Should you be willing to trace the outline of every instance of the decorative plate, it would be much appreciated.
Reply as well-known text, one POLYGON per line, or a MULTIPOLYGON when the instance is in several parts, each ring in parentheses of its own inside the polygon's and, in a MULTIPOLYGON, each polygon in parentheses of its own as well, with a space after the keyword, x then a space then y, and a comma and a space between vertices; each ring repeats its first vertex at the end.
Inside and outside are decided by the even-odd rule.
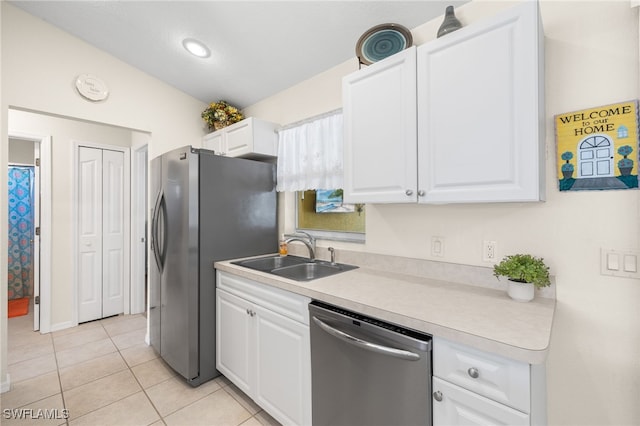
POLYGON ((109 96, 109 91, 105 82, 96 76, 88 74, 82 74, 77 77, 75 83, 76 88, 79 94, 86 99, 93 102, 97 102, 105 100, 109 96))
POLYGON ((405 27, 399 24, 389 23, 375 26, 366 31, 359 39, 356 46, 356 54, 361 63, 368 65, 378 61, 401 51, 411 46, 413 42, 411 32, 405 27))

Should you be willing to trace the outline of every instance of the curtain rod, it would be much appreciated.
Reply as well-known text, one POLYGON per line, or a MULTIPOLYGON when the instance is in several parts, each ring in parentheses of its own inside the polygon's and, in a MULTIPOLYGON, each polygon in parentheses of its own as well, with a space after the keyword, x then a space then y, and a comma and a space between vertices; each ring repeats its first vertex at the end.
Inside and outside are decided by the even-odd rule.
POLYGON ((342 113, 342 108, 337 109, 333 110, 314 116, 295 122, 285 125, 277 129, 277 133, 278 132, 286 130, 303 125, 304 124, 312 122, 321 119, 337 114, 342 113))

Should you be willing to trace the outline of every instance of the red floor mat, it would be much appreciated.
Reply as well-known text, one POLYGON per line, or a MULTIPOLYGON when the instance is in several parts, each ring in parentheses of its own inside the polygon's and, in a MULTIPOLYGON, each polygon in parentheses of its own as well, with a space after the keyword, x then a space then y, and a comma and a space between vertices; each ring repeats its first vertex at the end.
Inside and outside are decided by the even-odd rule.
POLYGON ((8 303, 8 318, 26 315, 28 313, 29 305, 29 298, 25 297, 24 298, 9 300, 8 303))

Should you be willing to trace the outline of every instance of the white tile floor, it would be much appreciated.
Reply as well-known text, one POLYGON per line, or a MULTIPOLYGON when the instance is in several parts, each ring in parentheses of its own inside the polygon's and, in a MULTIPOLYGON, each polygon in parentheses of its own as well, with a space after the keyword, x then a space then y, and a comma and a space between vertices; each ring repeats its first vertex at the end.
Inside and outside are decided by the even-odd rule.
POLYGON ((222 376, 195 388, 190 386, 158 357, 154 350, 145 344, 146 318, 141 315, 123 315, 85 324, 69 329, 47 334, 33 332, 33 316, 29 315, 8 319, 8 360, 11 383, 10 391, 1 395, 0 424, 7 425, 28 424, 49 425, 197 425, 254 426, 279 424, 237 388, 222 376), (7 409, 22 409, 14 412, 30 418, 15 419, 7 409), (68 411, 68 419, 63 418, 68 411))

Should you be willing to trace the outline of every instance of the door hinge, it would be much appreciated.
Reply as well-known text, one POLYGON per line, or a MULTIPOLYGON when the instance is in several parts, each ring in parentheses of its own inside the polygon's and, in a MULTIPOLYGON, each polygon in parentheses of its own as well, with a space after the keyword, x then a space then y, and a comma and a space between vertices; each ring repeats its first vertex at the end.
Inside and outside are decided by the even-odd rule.
POLYGON ((35 296, 34 300, 34 304, 36 304, 36 305, 40 303, 40 296, 35 296))
POLYGON ((40 236, 40 227, 36 227, 35 230, 35 234, 36 236, 40 236))
POLYGON ((35 160, 35 164, 38 168, 40 165, 40 158, 36 158, 35 160))

